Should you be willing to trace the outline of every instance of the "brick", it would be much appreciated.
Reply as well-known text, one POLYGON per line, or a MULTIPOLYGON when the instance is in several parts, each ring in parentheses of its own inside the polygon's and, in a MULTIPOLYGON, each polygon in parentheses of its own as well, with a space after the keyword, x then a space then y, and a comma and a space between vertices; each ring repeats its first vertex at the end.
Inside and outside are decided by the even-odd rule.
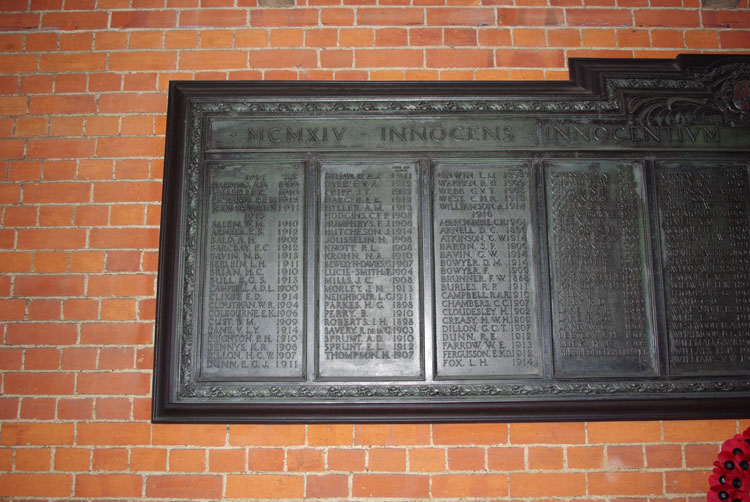
MULTIPOLYGON (((718 38, 719 34, 712 30, 687 30, 685 33, 685 42, 687 48, 714 49, 719 47, 719 40, 718 38)), ((746 36, 750 36, 749 32, 746 36)), ((750 40, 747 37, 746 40, 750 40)))
POLYGON ((582 447, 567 447, 567 455, 568 467, 572 469, 596 469, 604 466, 604 447, 580 446, 582 447))
POLYGON ((243 472, 247 470, 247 452, 243 449, 234 449, 228 450, 216 449, 212 449, 208 451, 209 457, 208 464, 209 468, 209 472, 243 472))
POLYGON ((0 419, 12 420, 18 418, 19 410, 20 399, 16 398, 6 398, 0 397, 0 419))
POLYGON ((638 468, 644 466, 644 456, 642 446, 607 446, 607 464, 610 469, 619 469, 638 468))
POLYGON ((200 10, 188 10, 180 12, 179 23, 180 27, 206 26, 211 27, 241 27, 246 26, 247 15, 247 11, 238 9, 225 9, 219 10, 204 9, 200 10))
POLYGON ((13 73, 34 72, 37 68, 37 56, 24 54, 22 55, 12 55, 0 54, 0 68, 3 68, 3 73, 13 73))
POLYGON ((346 424, 330 424, 322 425, 310 424, 307 432, 308 440, 308 445, 314 446, 351 445, 353 440, 353 426, 346 424))
POLYGON ((149 476, 146 481, 146 497, 179 498, 220 498, 222 490, 222 479, 220 476, 208 475, 169 475, 165 476, 149 476))
POLYGON ((130 454, 130 468, 134 471, 162 471, 166 470, 167 462, 167 451, 160 448, 132 448, 130 454))
POLYGON ((496 66, 521 67, 537 67, 548 68, 561 67, 565 65, 564 53, 562 50, 546 49, 533 50, 517 49, 501 49, 496 52, 496 66))
POLYGON ((62 350, 61 365, 61 369, 95 369, 98 349, 85 347, 67 347, 62 350))
POLYGON ((0 116, 15 116, 27 114, 27 98, 18 96, 14 97, 9 96, 7 97, 0 97, 0 116))
POLYGON ((87 294, 91 296, 99 296, 103 297, 118 296, 151 296, 154 292, 154 277, 151 275, 106 275, 104 276, 94 276, 90 277, 88 287, 87 294))
POLYGON ((81 338, 80 343, 84 344, 101 345, 105 344, 122 345, 139 345, 148 344, 153 342, 153 323, 118 323, 108 322, 106 323, 86 323, 81 325, 81 338))
MULTIPOLYGON (((9 252, 0 254, 0 272, 6 273, 11 272, 27 272, 31 270, 31 260, 32 254, 25 252, 9 252)), ((0 320, 8 320, 23 319, 23 314, 25 306, 24 302, 20 300, 0 300, 0 320)), ((6 214, 6 220, 8 219, 6 214)))
POLYGON ((14 133, 15 137, 25 137, 46 136, 48 133, 48 129, 49 119, 40 117, 35 117, 33 118, 20 118, 16 120, 14 133))
POLYGON ((99 302, 95 300, 82 300, 73 299, 69 300, 66 300, 63 305, 63 317, 67 320, 97 319, 99 310, 99 302))
POLYGON ((152 156, 159 155, 163 147, 163 138, 144 138, 100 138, 97 142, 97 156, 104 157, 131 157, 136 151, 138 156, 152 156))
POLYGON ((142 253, 139 251, 112 251, 107 254, 107 271, 137 271, 140 269, 140 265, 142 253))
POLYGON ((205 30, 200 33, 200 39, 199 46, 202 48, 225 48, 232 47, 234 35, 233 30, 205 30))
POLYGON ((22 446, 35 445, 65 445, 72 444, 74 439, 74 424, 29 423, 17 422, 9 422, 2 425, 2 445, 22 446))
POLYGON ((113 12, 111 16, 110 23, 110 28, 169 28, 176 25, 176 15, 175 11, 167 10, 132 10, 130 11, 121 11, 113 12))
POLYGON ((732 420, 699 420, 694 421, 663 421, 664 442, 703 442, 714 441, 721 442, 733 436, 736 432, 736 422, 732 420))
POLYGON ((33 370, 48 369, 58 369, 60 361, 60 351, 56 348, 30 348, 26 350, 25 355, 24 368, 33 370))
POLYGON ((593 472, 588 474, 588 480, 589 494, 594 495, 646 495, 662 493, 662 474, 658 472, 593 472))
POLYGON ((225 496, 229 498, 298 498, 303 497, 304 477, 295 475, 227 475, 225 496))
MULTIPOLYGON (((705 9, 700 11, 702 19, 702 26, 708 28, 721 28, 746 29, 750 28, 750 12, 739 10, 717 10, 705 9)), ((689 26, 696 26, 699 24, 696 23, 689 26)))
POLYGON ((186 52, 181 55, 179 65, 179 69, 191 69, 195 70, 202 69, 232 69, 247 66, 248 56, 247 52, 236 50, 208 51, 204 50, 197 52, 186 52))
MULTIPOLYGON (((41 177, 41 169, 42 163, 38 161, 12 161, 9 163, 8 178, 9 181, 26 181, 39 180, 41 177)), ((21 120, 19 119, 16 124, 21 120)), ((6 214, 8 208, 6 208, 6 214)))
POLYGON ((423 55, 421 50, 407 49, 359 49, 355 51, 355 67, 370 67, 421 67, 423 64, 423 55))
POLYGON ((150 228, 136 228, 114 229, 96 228, 91 230, 90 241, 91 248, 116 249, 131 249, 135 248, 142 249, 156 249, 158 246, 158 229, 150 228))
POLYGON ((226 426, 222 425, 155 425, 153 428, 153 445, 181 445, 220 446, 225 444, 226 438, 226 426))
POLYGON ((486 469, 485 460, 485 450, 480 448, 452 448, 447 450, 448 466, 451 471, 472 470, 472 471, 486 469))
MULTIPOLYGON (((18 230, 18 234, 17 245, 18 249, 53 249, 65 246, 70 249, 77 249, 85 247, 85 230, 68 228, 64 229, 56 229, 46 228, 44 229, 24 229, 18 230)), ((24 282, 31 281, 42 278, 25 277, 24 282)), ((69 278, 73 281, 75 278, 69 278)))
POLYGON ((131 300, 102 300, 101 309, 101 316, 102 320, 114 320, 125 321, 136 318, 136 302, 131 300))
POLYGON ((286 462, 287 466, 287 471, 292 472, 303 472, 320 471, 324 470, 324 461, 323 450, 313 449, 291 449, 287 451, 287 458, 286 462))
MULTIPOLYGON (((24 153, 24 141, 20 140, 0 140, 0 149, 4 154, 6 159, 19 159, 23 157, 24 153)), ((7 195, 0 185, 0 201, 4 199, 7 195)))
POLYGON ((700 471, 674 471, 665 473, 665 481, 666 493, 670 494, 675 493, 700 493, 706 491, 706 482, 707 472, 702 470, 700 471))
POLYGON ((98 369, 133 369, 135 349, 129 347, 104 347, 100 349, 98 369))
POLYGON ((127 182, 120 181, 108 183, 94 183, 93 202, 159 202, 161 199, 162 183, 158 182, 127 182))
POLYGON ((443 68, 481 68, 492 67, 494 62, 493 51, 488 49, 426 49, 426 63, 428 67, 443 68))
POLYGON ((510 447, 503 447, 501 448, 489 448, 487 454, 487 462, 489 470, 509 471, 516 470, 523 470, 525 465, 524 454, 524 448, 510 447))
POLYGON ((306 487, 305 496, 309 498, 335 498, 348 496, 348 476, 344 475, 328 474, 324 475, 310 475, 306 476, 306 487))
MULTIPOLYGON (((631 11, 626 9, 599 9, 586 7, 585 9, 567 9, 566 14, 567 23, 571 26, 593 26, 597 27, 612 26, 633 26, 633 21, 631 11)), ((636 26, 644 26, 636 17, 636 26)))
POLYGON ((510 497, 571 497, 584 495, 586 492, 586 476, 582 473, 556 473, 548 472, 541 476, 536 473, 512 473, 509 475, 510 497))
POLYGON ((433 439, 435 444, 462 445, 485 444, 500 444, 507 443, 508 439, 507 424, 440 424, 433 426, 433 439))
POLYGON ((510 433, 511 443, 518 444, 551 443, 556 444, 573 443, 585 443, 585 424, 581 423, 534 424, 526 423, 510 424, 510 433))
POLYGON ((355 497, 366 497, 387 498, 391 497, 408 498, 424 498, 429 496, 429 477, 421 475, 388 475, 354 474, 352 484, 352 495, 355 497))
POLYGON ((564 17, 563 10, 558 8, 499 8, 497 13, 498 18, 497 25, 502 26, 514 27, 523 26, 559 26, 564 25, 564 17))
MULTIPOLYGON (((13 206, 4 208, 3 223, 6 228, 13 227, 20 227, 35 226, 37 223, 37 208, 29 206, 13 206)), ((13 266, 21 266, 20 262, 15 264, 9 263, 4 265, 6 272, 12 271, 13 266)), ((19 253, 15 258, 16 260, 25 261, 22 257, 26 255, 31 257, 30 253, 19 253)), ((12 247, 13 233, 11 232, 9 237, 11 241, 8 247, 12 247)), ((10 255, 5 255, 9 258, 13 257, 10 255)))
POLYGON ((719 33, 721 48, 742 49, 750 47, 750 30, 743 31, 723 31, 719 33))
POLYGON ((128 450, 124 448, 101 448, 93 450, 92 465, 92 469, 95 471, 122 471, 127 469, 128 459, 128 450))
POLYGON ((11 15, 7 14, 0 16, 0 29, 7 30, 32 29, 38 28, 40 16, 36 13, 15 13, 11 15))
POLYGON ((676 47, 680 48, 685 46, 684 38, 684 34, 682 30, 677 30, 667 29, 665 30, 652 30, 651 33, 652 47, 657 48, 669 48, 676 47))
POLYGON ((270 45, 273 47, 302 47, 305 33, 302 29, 294 28, 296 29, 276 29, 270 30, 270 45))
POLYGON ((83 373, 78 376, 78 381, 77 392, 80 394, 101 394, 112 395, 125 394, 129 395, 146 394, 150 393, 150 375, 146 373, 100 373, 83 373))
POLYGON ((58 419, 65 420, 85 420, 93 418, 93 399, 58 399, 58 409, 57 411, 58 419))
POLYGON ((508 495, 508 479, 507 475, 501 474, 447 474, 445 475, 434 475, 432 478, 432 496, 435 497, 503 497, 508 495))
MULTIPOLYGON (((104 258, 104 253, 97 251, 83 251, 79 252, 74 252, 70 253, 70 272, 101 272, 103 268, 104 258)), ((80 207, 76 213, 75 223, 80 226, 82 218, 79 218, 80 207)))
POLYGON ((89 183, 26 183, 23 187, 23 202, 27 204, 62 203, 73 203, 88 202, 91 186, 89 183))
POLYGON ((29 474, 8 473, 4 474, 0 474, 0 491, 4 496, 15 497, 23 496, 32 497, 64 497, 69 496, 72 490, 72 486, 73 476, 66 474, 29 474))
POLYGON ((56 53, 52 54, 43 54, 40 56, 39 69, 43 72, 58 72, 81 71, 87 72, 104 70, 106 67, 106 54, 96 53, 56 53))
POLYGON ((41 139, 29 140, 27 143, 27 158, 90 158, 94 156, 95 150, 95 140, 91 139, 41 139))
POLYGON ((372 448, 369 452, 368 470, 371 472, 406 472, 406 450, 393 448, 372 448))
MULTIPOLYGON (((4 321, 15 320, 23 320, 25 314, 26 302, 25 300, 15 299, 0 300, 0 320, 4 321)), ((28 271, 28 267, 6 267, 7 263, 0 262, 0 271, 7 272, 20 270, 6 270, 9 268, 21 268, 21 271, 28 271)), ((0 255, 3 261, 9 258, 11 259, 7 261, 13 261, 13 258, 5 255, 0 255)), ((12 255, 22 254, 24 253, 12 253, 12 255)), ((30 255, 29 257, 29 264, 30 262, 30 255)))
MULTIPOLYGON (((69 206, 68 207, 56 205, 54 206, 43 206, 39 208, 39 226, 70 226, 72 223, 73 211, 73 207, 69 206)), ((61 256, 63 262, 61 271, 65 272, 67 263, 67 253, 54 253, 56 256, 61 256)), ((39 270, 39 252, 35 261, 35 269, 39 270)), ((43 255, 51 255, 52 253, 46 253, 43 255)))
POLYGON ((122 422, 95 422, 93 423, 79 423, 77 426, 77 444, 82 445, 138 445, 149 444, 150 440, 150 424, 146 423, 122 422))
POLYGON ((352 9, 334 8, 323 8, 320 13, 320 23, 325 26, 349 26, 353 24, 354 20, 354 12, 352 9))
POLYGON ((30 395, 68 395, 73 393, 74 385, 74 375, 65 373, 36 373, 26 372, 24 373, 9 373, 5 375, 5 394, 30 395))
MULTIPOLYGON (((716 444, 699 444, 697 445, 685 445, 684 449, 685 463, 685 467, 712 467, 718 455, 719 449, 716 444)), ((682 467, 681 450, 680 445, 658 445, 660 446, 647 447, 646 451, 648 464, 652 462, 662 467, 682 467), (653 451, 649 450, 651 447, 653 451)))
POLYGON ((356 425, 354 429, 355 445, 401 446, 399 445, 425 445, 430 443, 429 433, 429 426, 420 424, 386 425, 356 425))
POLYGON ((424 18, 422 9, 412 8, 361 8, 357 10, 357 25, 364 25, 393 26, 410 25, 422 25, 424 18))
POLYGON ((327 460, 328 470, 333 471, 347 471, 354 472, 364 470, 366 461, 366 453, 364 450, 354 449, 338 449, 330 448, 328 451, 327 460))
POLYGON ((258 29, 252 30, 239 30, 235 32, 235 47, 268 47, 268 33, 266 30, 258 29))
POLYGON ((528 447, 528 468, 534 470, 540 469, 551 470, 559 470, 563 468, 563 448, 541 446, 539 447, 528 447))
POLYGON ((229 425, 229 444, 233 446, 284 446, 303 445, 305 442, 305 430, 304 426, 298 425, 229 425))
POLYGON ((427 8, 427 24, 431 26, 487 26, 495 24, 495 10, 486 8, 459 7, 461 8, 427 8))
POLYGON ((131 71, 154 70, 170 70, 176 68, 176 64, 177 56, 175 52, 167 51, 139 51, 135 52, 118 52, 110 54, 109 65, 109 69, 115 71, 131 71))
MULTIPOLYGON (((43 300, 33 300, 29 303, 28 310, 28 320, 34 321, 49 320, 60 320, 61 316, 61 302, 58 300, 43 300)), ((43 342, 45 344, 55 344, 54 336, 64 335, 66 331, 47 333, 43 342)), ((46 264, 40 271, 43 271, 48 268, 53 268, 46 264)), ((43 253, 37 253, 37 261, 39 261, 39 255, 43 253)), ((63 269, 66 267, 62 266, 56 268, 63 269)), ((50 253, 49 254, 55 255, 58 253, 50 253)), ((52 330, 56 330, 56 325, 52 330)))
POLYGON ((201 472, 205 470, 206 454, 205 450, 177 449, 170 451, 169 458, 169 466, 170 472, 201 472))
POLYGON ((68 472, 79 471, 87 471, 90 467, 90 462, 91 452, 89 449, 79 448, 56 448, 54 456, 54 469, 58 471, 64 471, 68 472))
POLYGON ((477 30, 473 28, 446 28, 444 31, 444 37, 445 45, 454 46, 477 46, 477 30))
POLYGON ((263 448, 253 449, 251 448, 248 452, 248 465, 250 470, 255 471, 284 471, 285 454, 283 449, 273 448, 263 448))
POLYGON ((317 66, 317 54, 315 50, 309 49, 278 49, 262 50, 252 51, 250 55, 250 65, 255 68, 283 68, 294 67, 313 68, 317 66))
POLYGON ((587 424, 588 438, 588 443, 633 443, 656 442, 661 441, 661 426, 659 422, 653 422, 647 421, 639 422, 628 422, 625 428, 621 422, 592 422, 587 424))
POLYGON ((306 26, 313 26, 318 24, 318 11, 314 9, 299 9, 263 9, 253 10, 250 14, 250 25, 256 27, 283 27, 306 26))
POLYGON ((662 10, 656 9, 650 9, 646 10, 638 10, 634 11, 635 25, 641 27, 659 27, 663 26, 668 27, 674 26, 685 27, 696 27, 700 26, 700 15, 698 10, 672 9, 666 9, 662 10))
POLYGON ((81 497, 137 497, 141 496, 142 478, 140 475, 130 474, 109 474, 99 475, 79 474, 76 478, 76 482, 75 495, 81 497))

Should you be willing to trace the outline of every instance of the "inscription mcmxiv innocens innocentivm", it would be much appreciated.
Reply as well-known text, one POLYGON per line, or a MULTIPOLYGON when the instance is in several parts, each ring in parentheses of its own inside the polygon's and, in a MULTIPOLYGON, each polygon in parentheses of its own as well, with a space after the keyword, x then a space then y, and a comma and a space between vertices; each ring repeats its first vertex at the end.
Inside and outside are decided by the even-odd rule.
POLYGON ((576 82, 532 84, 468 83, 425 84, 245 83, 177 82, 171 86, 159 279, 154 404, 154 420, 241 422, 430 421, 719 417, 746 412, 750 396, 750 110, 744 88, 750 80, 750 58, 738 56, 716 58, 692 56, 673 61, 575 61, 576 82))

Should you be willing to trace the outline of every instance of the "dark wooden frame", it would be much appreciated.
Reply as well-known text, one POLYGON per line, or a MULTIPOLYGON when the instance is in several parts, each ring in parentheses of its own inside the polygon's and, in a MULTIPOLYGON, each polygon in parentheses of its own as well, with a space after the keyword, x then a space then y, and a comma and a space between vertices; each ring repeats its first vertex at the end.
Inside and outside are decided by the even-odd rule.
MULTIPOLYGON (((642 380, 623 378, 612 380, 612 392, 607 390, 610 380, 601 378, 592 392, 580 379, 551 378, 543 382, 552 385, 549 391, 525 394, 524 382, 516 382, 518 393, 497 396, 477 394, 468 397, 460 392, 417 396, 362 396, 292 398, 211 396, 209 392, 197 397, 180 396, 181 309, 184 301, 186 218, 189 178, 187 167, 195 153, 189 147, 202 148, 204 139, 191 143, 191 134, 205 134, 204 127, 193 127, 198 103, 253 102, 271 103, 293 99, 315 103, 353 100, 425 102, 445 106, 500 101, 515 103, 506 111, 493 112, 498 116, 520 116, 530 120, 570 114, 580 117, 601 117, 624 122, 635 120, 628 106, 632 95, 648 94, 660 99, 664 107, 669 97, 704 97, 715 117, 722 116, 726 127, 736 129, 742 136, 735 145, 715 151, 704 147, 687 149, 623 147, 613 151, 624 157, 645 158, 668 154, 670 158, 687 158, 699 154, 750 164, 750 121, 746 110, 722 109, 707 74, 724 77, 728 71, 750 80, 750 56, 682 56, 675 60, 570 60, 570 82, 355 83, 221 82, 171 82, 169 91, 158 286, 152 421, 157 422, 267 423, 402 422, 465 422, 722 418, 750 417, 750 374, 709 375, 692 378, 662 376, 649 380, 650 390, 639 390, 642 380)), ((655 267, 658 340, 663 340, 664 326, 660 269, 655 267)), ((561 150, 564 159, 601 155, 597 149, 561 150)), ((540 159, 546 154, 542 148, 528 148, 529 155, 540 159)), ((540 296, 549 295, 544 280, 540 296)), ((549 323, 549 313, 544 311, 544 322, 549 323)), ((444 113, 436 106, 430 113, 444 113)))

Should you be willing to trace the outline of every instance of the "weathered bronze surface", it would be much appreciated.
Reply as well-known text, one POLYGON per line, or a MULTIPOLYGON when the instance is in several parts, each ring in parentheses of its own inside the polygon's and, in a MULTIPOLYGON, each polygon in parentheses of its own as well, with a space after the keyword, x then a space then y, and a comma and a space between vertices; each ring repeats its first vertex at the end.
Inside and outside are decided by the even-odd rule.
POLYGON ((750 56, 686 56, 673 60, 572 60, 570 83, 379 83, 173 82, 170 88, 157 315, 153 421, 165 422, 414 422, 719 417, 748 416, 750 407, 750 56))

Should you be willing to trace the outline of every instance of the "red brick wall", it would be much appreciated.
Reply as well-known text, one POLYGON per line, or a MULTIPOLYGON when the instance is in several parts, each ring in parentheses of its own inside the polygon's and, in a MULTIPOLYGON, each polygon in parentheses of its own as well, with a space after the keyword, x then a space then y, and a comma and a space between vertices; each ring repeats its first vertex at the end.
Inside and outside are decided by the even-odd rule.
POLYGON ((734 10, 700 10, 698 0, 557 0, 441 0, 308 0, 295 8, 256 8, 256 0, 123 0, 0 0, 0 268, 0 422, 0 498, 15 499, 256 498, 458 498, 538 500, 559 497, 590 501, 703 500, 708 471, 721 441, 750 425, 750 421, 377 426, 152 426, 149 422, 155 284, 166 94, 169 79, 567 79, 566 58, 583 56, 670 57, 682 52, 750 50, 750 8, 745 0, 734 10))

